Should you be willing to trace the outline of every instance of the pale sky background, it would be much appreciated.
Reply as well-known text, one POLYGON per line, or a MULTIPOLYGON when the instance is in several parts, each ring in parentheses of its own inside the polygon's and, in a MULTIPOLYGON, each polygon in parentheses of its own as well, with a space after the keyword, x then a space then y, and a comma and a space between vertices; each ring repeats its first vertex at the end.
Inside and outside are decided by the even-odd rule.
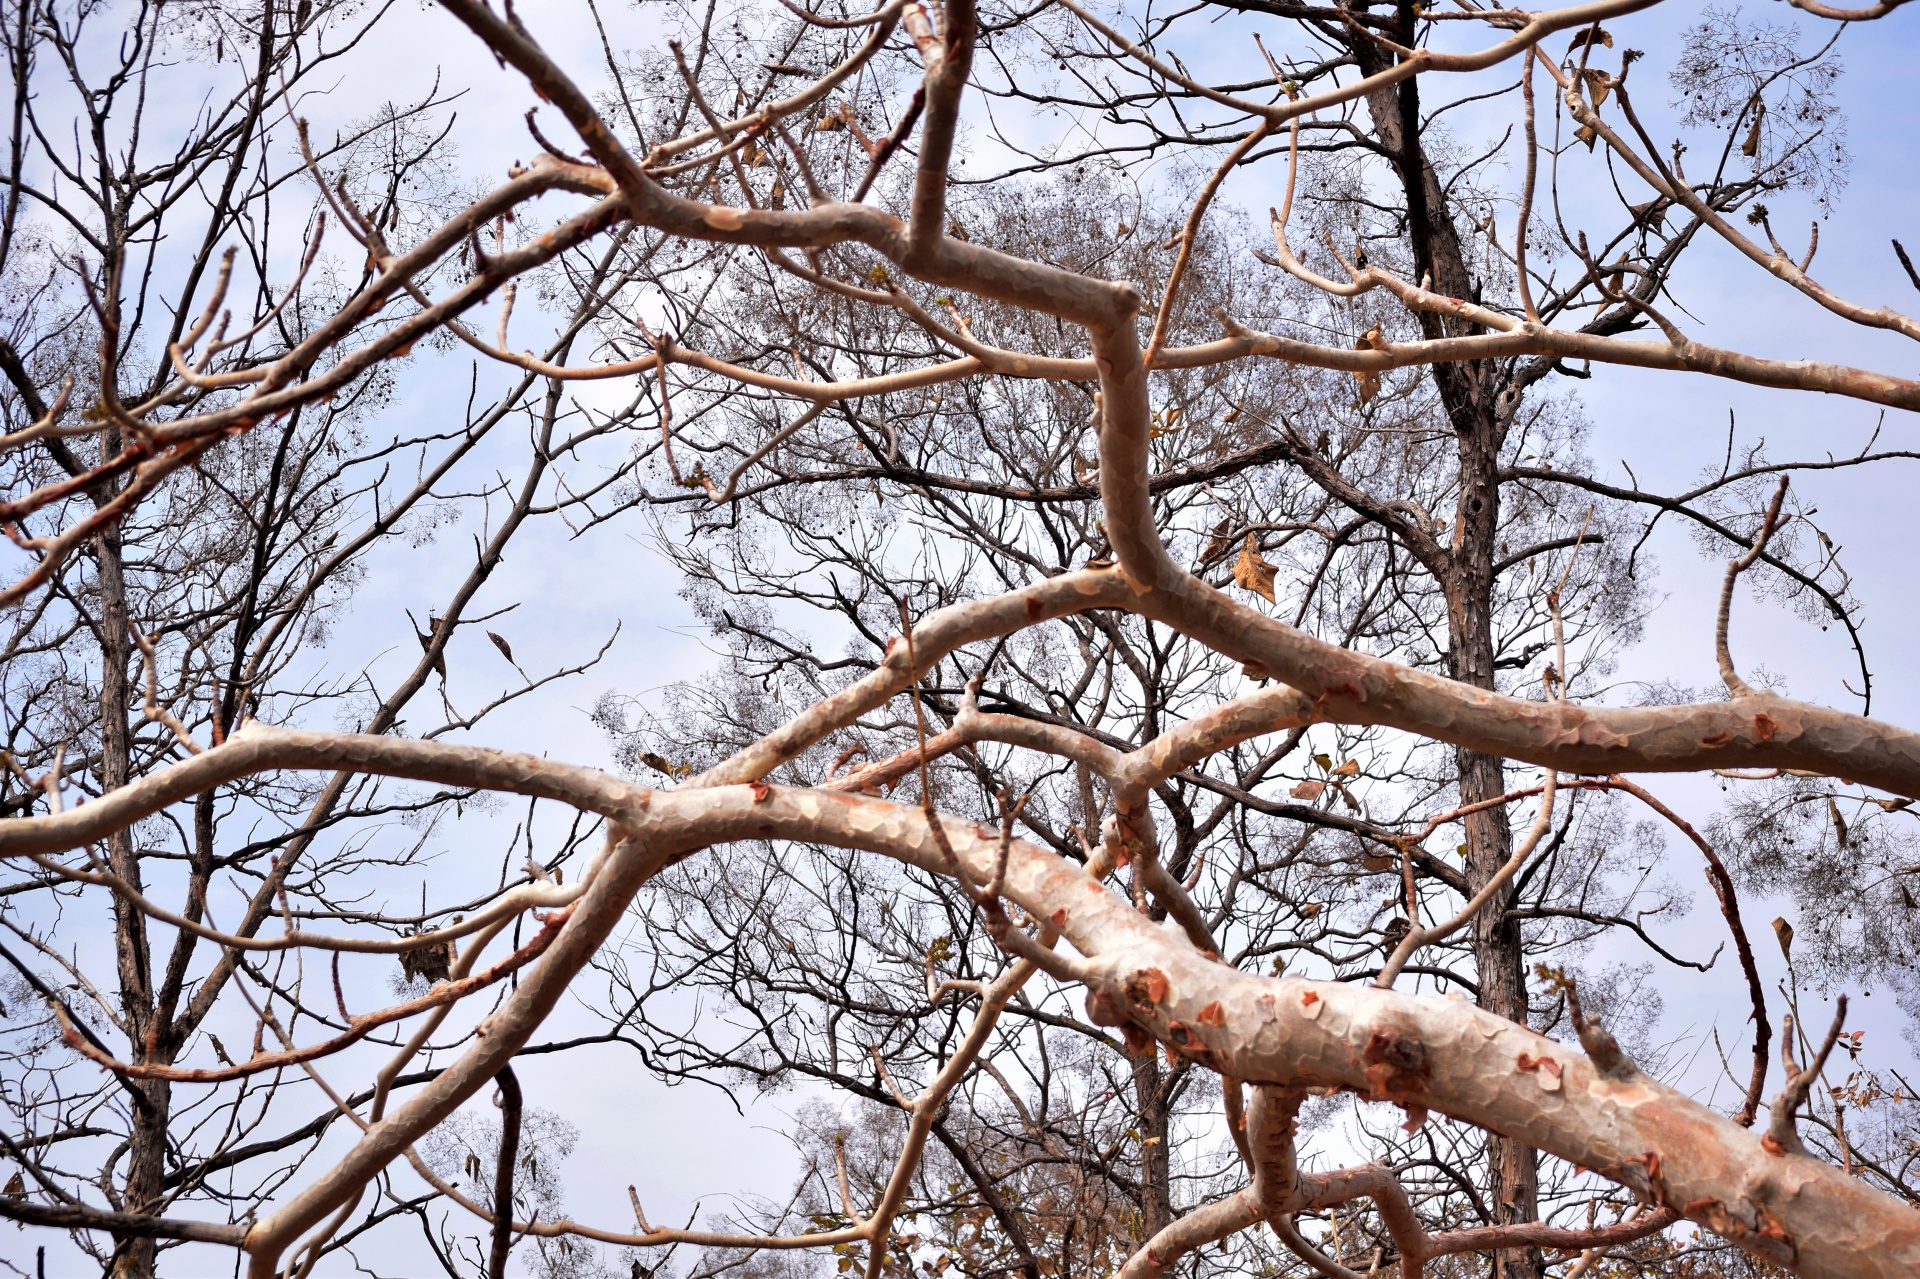
MULTIPOLYGON (((473 612, 523 600, 499 626, 527 671, 578 662, 620 622, 622 635, 601 667, 490 718, 474 739, 598 765, 612 761, 587 712, 604 690, 643 695, 712 664, 671 570, 646 542, 643 521, 629 517, 572 542, 557 524, 531 529, 489 584, 473 612)), ((772 1098, 740 1117, 710 1089, 665 1087, 645 1074, 629 1049, 607 1048, 517 1063, 530 1103, 556 1111, 580 1127, 580 1144, 566 1171, 573 1215, 613 1227, 629 1221, 625 1186, 635 1183, 653 1221, 684 1220, 700 1199, 715 1207, 728 1192, 785 1193, 795 1164, 780 1131, 797 1095, 772 1098)), ((1741 441, 1764 434, 1774 459, 1857 452, 1880 414, 1874 407, 1801 393, 1765 391, 1701 377, 1600 368, 1576 392, 1593 424, 1591 451, 1600 477, 1624 480, 1623 457, 1646 487, 1674 492, 1720 459, 1729 408, 1738 415, 1741 441)), ((1887 244, 1895 236, 1920 249, 1920 143, 1907 119, 1920 18, 1903 14, 1848 34, 1839 97, 1851 121, 1852 183, 1823 229, 1815 276, 1857 302, 1920 306, 1887 244)), ((333 100, 310 104, 316 125, 421 94, 433 80, 468 88, 454 135, 464 171, 490 179, 532 152, 520 117, 536 100, 517 74, 502 71, 465 30, 431 4, 403 0, 386 37, 357 53, 333 100)), ((1798 478, 1853 574, 1876 676, 1875 717, 1920 725, 1920 675, 1906 666, 1920 633, 1911 585, 1920 466, 1896 462, 1876 471, 1798 478)), ((1702 340, 1763 355, 1838 359, 1912 376, 1913 347, 1834 320, 1710 238, 1691 249, 1677 292, 1702 340)), ((326 661, 348 669, 375 653, 382 688, 418 660, 403 609, 423 617, 470 563, 470 527, 460 525, 434 544, 377 558, 326 661)), ((1707 562, 1669 522, 1650 544, 1661 571, 1645 640, 1624 657, 1623 675, 1711 690, 1717 683, 1710 636, 1722 562, 1707 562)), ((1736 606, 1733 651, 1745 670, 1761 665, 1783 678, 1792 696, 1857 708, 1837 681, 1855 669, 1844 638, 1744 594, 1736 606)), ((1708 977, 1660 971, 1671 1034, 1699 1039, 1712 1024, 1737 1037, 1746 1012, 1742 985, 1730 952, 1708 977)), ((1674 31, 1697 17, 1696 6, 1676 4, 1611 25, 1621 41, 1650 51, 1635 72, 1640 109, 1659 116, 1674 31)), ((549 51, 584 80, 596 83, 601 54, 591 25, 573 0, 528 0, 518 9, 549 51)), ((465 358, 429 366, 394 404, 394 416, 432 425, 465 400, 465 358)), ((1669 842, 1677 879, 1698 884, 1693 915, 1665 936, 1686 954, 1709 952, 1723 928, 1686 849, 1669 842)), ((475 703, 481 678, 500 679, 478 629, 462 631, 453 653, 456 704, 475 703)), ((657 12, 613 0, 602 6, 618 47, 655 45, 657 12)), ((1889 994, 1857 1001, 1857 1020, 1884 1049, 1898 1051, 1900 1017, 1889 994)), ((1224 32, 1214 48, 1175 47, 1192 68, 1251 71, 1248 46, 1224 32)), ((1657 778, 1648 783, 1698 823, 1709 815, 1714 785, 1657 778)), ((1275 163, 1230 185, 1224 199, 1263 209, 1284 169, 1275 163)), ((1781 964, 1763 925, 1775 909, 1753 902, 1746 912, 1770 984, 1781 964)), ((1915 415, 1887 410, 1883 447, 1920 446, 1915 415)), ((1777 199, 1775 224, 1790 248, 1801 244, 1807 218, 1777 199)), ((0 1231, 0 1256, 27 1261, 41 1235, 0 1231)), ((498 868, 500 840, 443 854, 498 868)), ((380 1273, 427 1273, 401 1258, 381 1257, 380 1273)), ((587 1019, 562 1011, 547 1037, 558 1038, 587 1019)), ((533 343, 531 314, 515 330, 522 345, 533 343)), ((1433 77, 1424 92, 1429 105, 1448 87, 1433 77)), ((330 1073, 343 1082, 362 1077, 345 1063, 330 1073)), ((1783 22, 1792 11, 1769 3, 1764 15, 1783 22)), ((321 1273, 352 1274, 337 1257, 321 1273)))

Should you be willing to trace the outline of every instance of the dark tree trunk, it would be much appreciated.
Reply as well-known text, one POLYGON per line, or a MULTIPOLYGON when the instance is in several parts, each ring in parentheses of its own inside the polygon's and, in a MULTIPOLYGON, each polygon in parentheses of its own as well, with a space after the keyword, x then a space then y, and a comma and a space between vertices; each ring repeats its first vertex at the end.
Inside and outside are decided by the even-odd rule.
POLYGON ((1168 1134, 1171 1108, 1169 1104, 1171 1077, 1155 1055, 1133 1057, 1133 1071, 1141 1145, 1139 1159, 1140 1206, 1142 1213, 1142 1244, 1174 1220, 1171 1198, 1168 1134))
MULTIPOLYGON (((101 784, 109 792, 127 784, 131 775, 130 678, 134 646, 118 529, 110 527, 93 541, 98 570, 101 652, 101 784)), ((132 1061, 142 1063, 169 1060, 164 1027, 155 1023, 149 946, 144 916, 117 894, 113 896, 116 955, 122 1013, 129 1035, 132 1061)), ((171 1088, 164 1080, 132 1081, 132 1125, 121 1192, 126 1212, 154 1212, 163 1197, 171 1088)), ((113 1274, 118 1279, 148 1279, 154 1272, 156 1246, 151 1238, 121 1238, 117 1242, 113 1274)), ((122 828, 107 839, 107 861, 112 872, 137 890, 144 884, 132 831, 122 828)))
MULTIPOLYGON (((1484 362, 1435 365, 1435 381, 1456 438, 1459 484, 1447 578, 1442 584, 1448 604, 1451 677, 1479 688, 1494 687, 1493 585, 1500 509, 1499 464, 1507 415, 1502 414, 1498 366, 1484 362)), ((1418 80, 1410 78, 1393 90, 1374 93, 1368 100, 1370 115, 1383 144, 1394 157, 1406 203, 1416 277, 1447 296, 1478 301, 1479 287, 1471 276, 1443 186, 1424 156, 1419 133, 1418 80)), ((1504 897, 1474 919, 1472 937, 1481 1006, 1524 1025, 1529 1018, 1523 943, 1518 923, 1507 917, 1504 897)), ((1537 1152, 1520 1142, 1489 1133, 1489 1178, 1496 1225, 1538 1219, 1537 1152)), ((1493 808, 1465 820, 1468 890, 1478 892, 1512 855, 1513 837, 1506 808, 1493 808)), ((1496 798, 1507 788, 1500 758, 1457 748, 1459 798, 1463 806, 1496 798)), ((1536 1249, 1500 1254, 1495 1271, 1504 1279, 1542 1279, 1545 1259, 1536 1249)), ((1419 311, 1417 317, 1426 339, 1460 336, 1477 330, 1454 318, 1419 311)), ((1370 74, 1388 65, 1371 42, 1361 39, 1351 45, 1363 72, 1370 74)), ((1415 17, 1407 0, 1400 0, 1400 21, 1410 31, 1415 17)))

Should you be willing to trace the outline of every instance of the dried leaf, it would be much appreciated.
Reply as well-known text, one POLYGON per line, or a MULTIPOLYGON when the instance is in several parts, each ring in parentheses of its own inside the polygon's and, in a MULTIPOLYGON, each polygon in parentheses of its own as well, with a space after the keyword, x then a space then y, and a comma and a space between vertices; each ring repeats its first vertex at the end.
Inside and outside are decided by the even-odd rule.
POLYGON ((670 778, 687 775, 691 770, 690 765, 676 765, 656 752, 644 752, 637 757, 644 764, 655 771, 670 778))
POLYGON ((1332 763, 1331 756, 1323 753, 1316 753, 1312 757, 1314 763, 1324 772, 1332 770, 1332 763))
POLYGON ((1232 544, 1227 534, 1231 526, 1231 517, 1223 517, 1212 530, 1202 552, 1201 559, 1203 564, 1211 562, 1226 552, 1232 544))
MULTIPOLYGON (((442 627, 441 619, 429 615, 429 630, 423 634, 416 629, 416 635, 424 651, 432 650, 434 642, 442 627)), ((432 653, 432 666, 443 682, 447 679, 444 645, 440 651, 432 653)))
MULTIPOLYGON (((1377 370, 1355 370, 1354 375, 1358 384, 1359 403, 1364 407, 1381 390, 1381 377, 1377 370)), ((1356 340, 1354 349, 1362 351, 1370 350, 1383 351, 1388 347, 1380 332, 1380 328, 1377 324, 1371 327, 1356 340)))
POLYGON ((1876 799, 1875 802, 1886 812, 1898 812, 1910 806, 1914 801, 1906 796, 1894 799, 1876 799))
POLYGON ((1257 540, 1254 533, 1249 532, 1233 571, 1234 579, 1238 585, 1261 596, 1271 603, 1275 601, 1274 583, 1277 572, 1277 568, 1260 557, 1257 551, 1257 540))
POLYGON ((1741 148, 1741 152, 1744 157, 1753 158, 1758 154, 1762 133, 1762 127, 1765 110, 1763 103, 1756 102, 1751 126, 1741 148))
POLYGON ((1850 831, 1834 799, 1829 798, 1828 803, 1830 818, 1834 827, 1838 844, 1843 849, 1849 846, 1850 831))
POLYGON ((449 940, 436 943, 429 943, 401 952, 398 956, 404 977, 410 983, 421 978, 435 984, 451 978, 451 964, 454 957, 452 944, 449 940))
POLYGON ((1791 959, 1791 946, 1795 935, 1792 925, 1782 917, 1777 917, 1772 924, 1775 933, 1784 957, 1791 959))
POLYGON ((1595 108, 1601 106, 1609 95, 1615 82, 1609 74, 1599 69, 1588 69, 1583 74, 1591 102, 1595 108))
POLYGON ((20 1171, 15 1170, 4 1186, 4 1192, 7 1198, 17 1200, 26 1198, 26 1189, 23 1177, 20 1171))
POLYGON ((1590 42, 1597 43, 1609 48, 1615 47, 1612 35, 1603 28, 1593 27, 1577 32, 1569 44, 1569 51, 1588 46, 1590 42))
POLYGON ((1315 780, 1307 780, 1296 784, 1290 791, 1291 797, 1310 802, 1317 800, 1326 788, 1326 783, 1315 780))
POLYGON ((509 643, 500 635, 491 631, 485 631, 487 637, 510 663, 516 664, 509 643))
POLYGON ((1596 130, 1591 125, 1582 125, 1574 131, 1574 137, 1578 140, 1585 143, 1590 152, 1594 149, 1597 136, 1596 130))
POLYGON ((1357 761, 1349 760, 1332 770, 1331 776, 1340 777, 1354 777, 1358 775, 1360 770, 1357 761))

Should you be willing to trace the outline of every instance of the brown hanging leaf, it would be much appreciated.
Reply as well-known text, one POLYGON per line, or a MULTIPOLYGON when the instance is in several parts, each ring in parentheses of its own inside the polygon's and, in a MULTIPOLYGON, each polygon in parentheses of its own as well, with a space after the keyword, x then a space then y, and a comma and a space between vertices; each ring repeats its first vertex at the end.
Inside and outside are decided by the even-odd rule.
POLYGON ((1326 788, 1326 783, 1315 780, 1307 780, 1297 784, 1291 789, 1290 794, 1292 798, 1310 802, 1317 800, 1326 788))
POLYGON ((1828 803, 1830 817, 1834 827, 1838 843, 1841 848, 1849 847, 1849 829, 1834 799, 1829 798, 1828 803))
POLYGON ((1596 131, 1591 125, 1582 125, 1574 131, 1574 137, 1585 144, 1591 152, 1594 148, 1597 137, 1596 131))
POLYGON ((1257 552, 1257 540, 1254 533, 1249 532, 1233 570, 1234 580, 1239 586, 1263 597, 1270 603, 1275 602, 1274 582, 1277 572, 1276 566, 1265 561, 1257 552))
POLYGON ((1741 152, 1744 157, 1753 158, 1757 156, 1761 141, 1763 120, 1765 111, 1764 103, 1755 102, 1753 120, 1748 133, 1741 147, 1741 152))
MULTIPOLYGON (((1381 390, 1381 376, 1376 369, 1355 370, 1354 375, 1358 384, 1359 403, 1364 407, 1381 390)), ((1358 338, 1353 349, 1361 351, 1385 351, 1387 344, 1382 337, 1379 325, 1375 324, 1358 338)))
POLYGON ((1604 29, 1596 26, 1577 33, 1569 43, 1569 51, 1587 46, 1591 43, 1597 43, 1609 48, 1614 47, 1614 40, 1611 34, 1604 29))
POLYGON ((1791 956, 1791 947, 1794 936, 1794 930, 1791 924, 1782 917, 1777 917, 1772 924, 1783 955, 1790 960, 1791 956))
POLYGON ((1607 72, 1597 69, 1588 69, 1583 74, 1592 104, 1596 108, 1603 104, 1614 86, 1615 81, 1607 72))
POLYGON ((1885 812, 1897 812, 1909 807, 1913 802, 1911 798, 1902 797, 1894 799, 1876 799, 1875 801, 1885 812))
POLYGON ((651 769, 670 778, 685 776, 691 772, 691 766, 683 764, 676 765, 657 752, 642 752, 637 758, 651 769))
POLYGON ((1222 517, 1211 532, 1201 554, 1202 563, 1210 563, 1227 551, 1232 543, 1227 534, 1231 526, 1231 517, 1222 517))
POLYGON ((1358 775, 1360 770, 1357 761, 1349 760, 1344 762, 1332 771, 1331 775, 1338 777, 1354 777, 1358 775))
POLYGON ((25 1199, 26 1195, 26 1189, 23 1177, 20 1171, 15 1170, 4 1186, 4 1192, 7 1198, 15 1200, 25 1199))
POLYGON ((509 643, 500 635, 491 631, 485 631, 486 636, 490 640, 509 662, 517 665, 513 656, 509 643))
MULTIPOLYGON (((416 624, 416 635, 424 652, 433 650, 434 641, 441 631, 443 622, 430 614, 428 630, 424 632, 419 631, 416 624)), ((432 653, 432 666, 443 682, 447 679, 447 670, 444 645, 440 650, 432 653)))

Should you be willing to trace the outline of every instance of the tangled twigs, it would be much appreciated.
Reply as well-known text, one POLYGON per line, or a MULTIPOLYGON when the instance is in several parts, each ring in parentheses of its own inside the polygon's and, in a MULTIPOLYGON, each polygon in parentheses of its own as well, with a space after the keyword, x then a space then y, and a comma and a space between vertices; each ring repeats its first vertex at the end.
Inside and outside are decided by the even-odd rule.
POLYGON ((1738 893, 1719 855, 1696 829, 1646 789, 1621 776, 1608 779, 1609 786, 1634 796, 1674 825, 1693 843, 1706 860, 1709 880, 1730 930, 1748 990, 1754 1024, 1754 1061, 1745 1098, 1734 1120, 1744 1128, 1753 1124, 1764 1088, 1768 1068, 1771 1031, 1764 990, 1740 911, 1738 893))
POLYGON ((57 1004, 55 1010, 64 1041, 72 1050, 123 1077, 214 1084, 325 1058, 368 1036, 375 1029, 431 1010, 445 1008, 529 965, 547 951, 570 915, 565 909, 548 914, 538 932, 525 945, 478 974, 439 984, 422 996, 349 1020, 349 1028, 341 1034, 306 1047, 272 1053, 258 1052, 245 1062, 219 1068, 191 1068, 117 1061, 100 1050, 57 1004))
POLYGON ((160 705, 157 694, 157 660, 151 639, 129 624, 129 632, 138 647, 143 659, 145 670, 145 697, 143 712, 147 720, 164 724, 172 733, 177 741, 191 754, 201 753, 202 748, 174 713, 160 705))
POLYGON ((1729 633, 1732 598, 1737 580, 1758 558, 1779 526, 1781 508, 1789 486, 1790 476, 1782 474, 1759 527, 1747 551, 1727 564, 1718 606, 1715 635, 1716 657, 1721 675, 1730 694, 1737 698, 1751 697, 1755 692, 1737 672, 1729 650, 1729 633))
POLYGON ((1375 984, 1382 988, 1391 988, 1398 975, 1419 949, 1444 939, 1468 924, 1498 896, 1531 856, 1550 828, 1558 782, 1557 774, 1550 770, 1540 790, 1540 804, 1534 821, 1508 860, 1455 916, 1439 925, 1421 926, 1416 915, 1409 919, 1410 928, 1376 978, 1375 984))
POLYGON ((1822 1073, 1828 1058, 1838 1041, 1845 1022, 1848 1002, 1844 994, 1837 997, 1835 1017, 1825 1037, 1804 1070, 1798 1067, 1793 1056, 1793 1021, 1789 1014, 1783 1032, 1782 1063, 1786 1076, 1786 1085, 1770 1105, 1770 1119, 1763 1143, 1771 1153, 1805 1155, 1806 1150, 1798 1135, 1796 1124, 1797 1113, 1822 1073))

